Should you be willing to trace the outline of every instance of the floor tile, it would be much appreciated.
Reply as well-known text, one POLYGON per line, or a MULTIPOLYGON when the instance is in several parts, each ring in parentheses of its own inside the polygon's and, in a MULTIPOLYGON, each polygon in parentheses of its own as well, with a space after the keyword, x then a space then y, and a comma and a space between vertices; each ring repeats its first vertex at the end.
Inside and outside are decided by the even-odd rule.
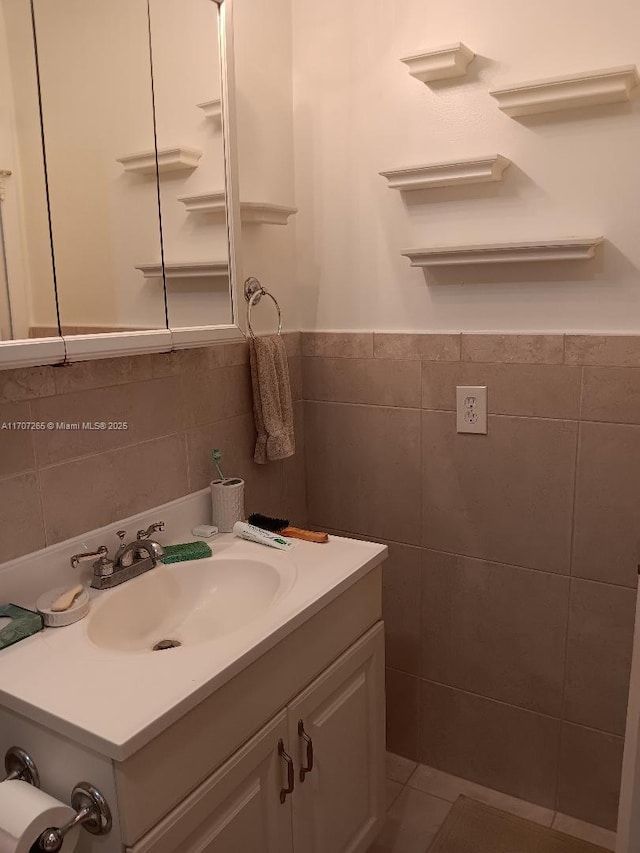
POLYGON ((547 827, 551 826, 554 815, 553 810, 531 803, 485 787, 478 784, 455 776, 425 765, 419 765, 409 779, 408 786, 453 803, 459 795, 463 795, 547 827))
POLYGON ((387 779, 395 781, 401 784, 405 784, 418 765, 417 762, 391 752, 386 752, 386 775, 387 779))
POLYGON ((612 851, 615 850, 616 834, 611 831, 560 813, 556 813, 552 827, 557 830, 581 839, 590 843, 598 845, 612 851))
POLYGON ((386 812, 390 809, 397 798, 402 791, 404 786, 400 783, 388 778, 385 780, 385 792, 386 796, 385 800, 386 812))
POLYGON ((425 853, 451 808, 451 803, 406 786, 390 810, 380 835, 368 853, 425 853))

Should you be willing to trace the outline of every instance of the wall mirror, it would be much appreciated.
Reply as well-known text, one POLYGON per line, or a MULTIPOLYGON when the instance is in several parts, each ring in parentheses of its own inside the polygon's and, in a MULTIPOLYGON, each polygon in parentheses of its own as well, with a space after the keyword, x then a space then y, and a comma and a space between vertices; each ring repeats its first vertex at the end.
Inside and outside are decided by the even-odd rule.
MULTIPOLYGON (((0 0, 0 48, 3 37, 7 48, 0 70, 12 83, 8 106, 0 102, 0 170, 5 136, 13 143, 3 205, 6 257, 5 283, 0 272, 0 318, 15 316, 12 338, 50 338, 63 334, 67 358, 88 358, 199 345, 218 339, 240 337, 235 318, 229 243, 233 225, 227 222, 227 205, 233 198, 229 158, 231 123, 225 97, 225 14, 215 0, 23 0, 0 0), (20 222, 24 224, 21 253, 26 271, 21 277, 13 272, 19 252, 13 242, 20 222)), ((57 354, 37 360, 31 355, 24 364, 61 360, 57 354)))

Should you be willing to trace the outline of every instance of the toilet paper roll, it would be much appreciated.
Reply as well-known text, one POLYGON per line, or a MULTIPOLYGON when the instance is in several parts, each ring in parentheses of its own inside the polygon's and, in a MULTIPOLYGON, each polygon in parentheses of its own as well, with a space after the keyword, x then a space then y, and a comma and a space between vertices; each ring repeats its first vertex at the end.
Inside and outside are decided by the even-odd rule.
MULTIPOLYGON (((74 817, 75 813, 71 807, 52 797, 24 781, 16 780, 0 782, 0 853, 28 853, 43 831, 51 827, 60 827, 74 817)), ((79 827, 74 827, 65 837, 62 848, 63 853, 70 853, 76 848, 78 841, 79 827)))

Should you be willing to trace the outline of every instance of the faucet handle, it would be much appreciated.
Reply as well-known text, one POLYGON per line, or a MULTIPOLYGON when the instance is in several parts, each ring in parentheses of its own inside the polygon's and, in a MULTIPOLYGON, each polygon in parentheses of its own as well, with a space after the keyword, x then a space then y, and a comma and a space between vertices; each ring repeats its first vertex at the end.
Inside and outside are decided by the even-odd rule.
POLYGON ((113 573, 113 562, 108 556, 108 548, 103 545, 94 551, 89 551, 74 555, 70 559, 71 566, 75 568, 79 567, 80 563, 89 560, 94 560, 93 565, 94 575, 99 576, 107 576, 113 573))
POLYGON ((157 531, 160 532, 164 530, 164 523, 163 521, 151 524, 146 530, 142 529, 137 532, 137 540, 146 539, 153 533, 157 531))
POLYGON ((125 540, 126 535, 126 531, 122 529, 117 531, 116 530, 116 534, 120 539, 120 540, 123 545, 125 540))

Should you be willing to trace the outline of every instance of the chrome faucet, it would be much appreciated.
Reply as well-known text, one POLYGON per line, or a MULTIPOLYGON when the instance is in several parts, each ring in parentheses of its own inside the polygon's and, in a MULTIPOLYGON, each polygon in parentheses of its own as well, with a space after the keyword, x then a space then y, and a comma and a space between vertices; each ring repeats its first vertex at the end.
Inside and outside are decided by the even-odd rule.
POLYGON ((138 530, 137 539, 129 543, 125 543, 126 531, 122 530, 116 532, 122 543, 111 560, 108 556, 108 550, 106 546, 100 546, 95 552, 85 552, 71 557, 71 564, 75 569, 81 562, 91 559, 96 558, 93 564, 93 577, 91 583, 91 587, 101 590, 109 589, 135 577, 155 567, 157 563, 163 556, 163 548, 159 543, 150 538, 153 533, 164 529, 164 522, 153 523, 147 530, 138 530))

